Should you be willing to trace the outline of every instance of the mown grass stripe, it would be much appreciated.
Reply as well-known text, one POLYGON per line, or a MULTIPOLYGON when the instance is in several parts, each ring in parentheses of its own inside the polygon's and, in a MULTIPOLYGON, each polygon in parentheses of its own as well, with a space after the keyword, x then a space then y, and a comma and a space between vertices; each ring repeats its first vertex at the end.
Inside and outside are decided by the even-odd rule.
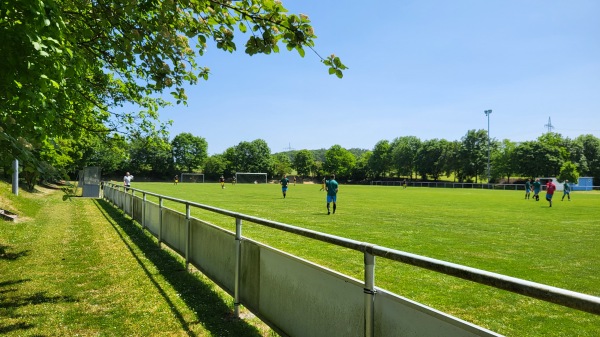
POLYGON ((8 226, 0 222, 0 334, 8 336, 255 336, 269 336, 273 333, 256 319, 245 321, 231 320, 230 298, 200 274, 187 272, 180 258, 158 248, 156 241, 133 222, 106 202, 79 198, 63 201, 61 192, 40 188, 44 194, 21 192, 17 199, 6 194, 8 184, 0 183, 0 192, 6 202, 23 216, 21 220, 8 226))

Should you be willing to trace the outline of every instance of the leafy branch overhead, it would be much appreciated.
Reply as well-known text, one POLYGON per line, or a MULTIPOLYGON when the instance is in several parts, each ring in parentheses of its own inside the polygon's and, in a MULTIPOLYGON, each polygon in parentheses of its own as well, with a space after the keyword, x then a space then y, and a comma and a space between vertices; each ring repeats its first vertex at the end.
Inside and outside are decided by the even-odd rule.
MULTIPOLYGON (((114 132, 158 133, 165 130, 166 125, 157 125, 159 108, 172 104, 186 104, 188 100, 185 90, 186 85, 195 85, 199 79, 208 80, 210 68, 198 64, 198 60, 211 46, 231 53, 237 50, 237 43, 244 42, 244 52, 249 55, 278 53, 282 45, 304 57, 306 49, 312 50, 331 73, 341 78, 346 68, 337 56, 332 55, 323 59, 315 49, 315 35, 308 16, 301 14, 290 14, 279 0, 247 0, 233 1, 211 0, 116 1, 112 0, 50 0, 44 1, 13 0, 1 2, 0 10, 0 49, 4 62, 0 70, 0 123, 2 139, 16 139, 21 136, 35 152, 47 138, 76 139, 90 133, 104 137, 114 132), (164 93, 169 93, 174 100, 162 99, 164 93), (241 41, 238 35, 248 37, 241 41)), ((15 147, 16 142, 2 142, 13 156, 18 156, 22 148, 15 147)))

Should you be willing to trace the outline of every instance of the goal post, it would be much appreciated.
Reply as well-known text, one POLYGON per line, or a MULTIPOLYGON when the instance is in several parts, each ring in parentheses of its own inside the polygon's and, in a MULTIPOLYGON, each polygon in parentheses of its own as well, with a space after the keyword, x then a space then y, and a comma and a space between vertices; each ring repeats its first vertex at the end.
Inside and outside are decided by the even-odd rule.
POLYGON ((235 176, 236 178, 236 182, 239 183, 267 183, 267 173, 261 173, 241 172, 236 172, 235 176))
POLYGON ((180 182, 203 183, 204 183, 204 174, 198 173, 181 173, 180 180, 180 182))

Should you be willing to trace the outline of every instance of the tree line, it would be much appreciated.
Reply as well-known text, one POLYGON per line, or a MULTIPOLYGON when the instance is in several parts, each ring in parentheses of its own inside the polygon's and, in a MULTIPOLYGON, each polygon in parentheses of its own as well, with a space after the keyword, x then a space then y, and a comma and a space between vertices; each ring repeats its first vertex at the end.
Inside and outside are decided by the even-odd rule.
MULTIPOLYGON (((458 182, 488 182, 488 157, 490 182, 503 182, 518 178, 551 177, 576 181, 579 176, 595 177, 594 184, 599 186, 600 170, 600 139, 592 135, 582 135, 574 139, 565 138, 557 133, 545 133, 535 140, 517 143, 507 140, 488 139, 486 130, 469 130, 460 140, 452 141, 437 139, 422 140, 414 136, 403 136, 390 140, 381 140, 370 149, 346 149, 337 144, 325 149, 310 150, 306 149, 273 153, 265 140, 243 141, 219 154, 207 155, 208 143, 204 138, 187 133, 178 134, 171 141, 166 137, 151 136, 126 138, 116 135, 107 140, 101 141, 95 137, 89 137, 83 142, 63 142, 57 146, 45 146, 39 152, 44 164, 39 167, 26 166, 22 173, 27 181, 34 185, 39 177, 58 179, 75 179, 78 169, 89 166, 101 166, 104 177, 120 178, 126 171, 134 172, 136 176, 154 180, 166 180, 185 172, 203 173, 208 181, 215 181, 222 175, 230 179, 236 172, 263 172, 268 174, 269 179, 278 179, 284 174, 294 174, 307 179, 319 179, 334 172, 340 181, 357 182, 386 179, 436 180, 450 180, 458 182)), ((3 161, 3 172, 9 172, 10 161, 3 161)))

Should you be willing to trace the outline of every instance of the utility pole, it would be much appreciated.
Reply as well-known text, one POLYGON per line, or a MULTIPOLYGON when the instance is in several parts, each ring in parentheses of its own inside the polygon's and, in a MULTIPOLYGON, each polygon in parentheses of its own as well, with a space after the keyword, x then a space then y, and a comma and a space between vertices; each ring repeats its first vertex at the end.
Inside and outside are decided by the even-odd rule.
POLYGON ((485 110, 484 112, 487 117, 488 125, 488 130, 487 134, 488 138, 488 154, 487 173, 488 183, 489 183, 491 178, 490 169, 490 125, 489 121, 490 121, 489 117, 492 112, 492 110, 485 110))

